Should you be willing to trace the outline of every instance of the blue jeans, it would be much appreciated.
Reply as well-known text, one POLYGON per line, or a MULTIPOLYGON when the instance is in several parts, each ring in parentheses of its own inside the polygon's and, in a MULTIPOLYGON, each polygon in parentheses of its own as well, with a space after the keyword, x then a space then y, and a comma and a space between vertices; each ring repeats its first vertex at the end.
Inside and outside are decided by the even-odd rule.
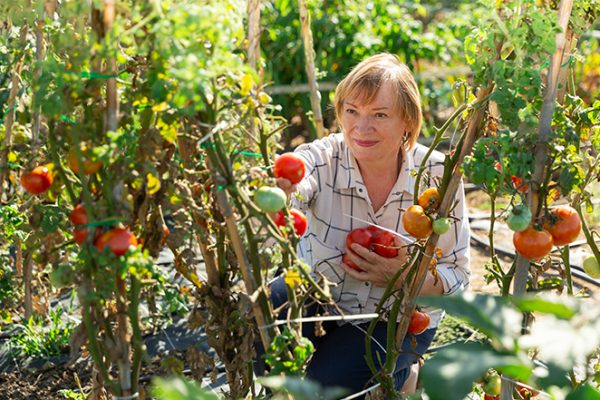
MULTIPOLYGON (((326 387, 337 386, 346 388, 350 390, 349 394, 361 391, 375 383, 372 373, 365 360, 365 337, 369 323, 357 324, 346 323, 340 326, 334 321, 325 321, 322 325, 326 332, 324 336, 316 337, 314 333, 314 323, 303 323, 302 330, 303 336, 311 340, 315 347, 315 352, 307 368, 306 377, 326 387)), ((437 328, 432 328, 417 336, 407 335, 402 346, 402 351, 397 360, 394 375, 395 387, 399 391, 409 375, 411 365, 416 362, 424 354, 431 343, 437 328)), ((387 322, 381 320, 376 326, 371 339, 371 350, 375 364, 379 366, 378 357, 385 362, 385 349, 387 334, 387 322)), ((278 307, 288 300, 285 284, 282 278, 278 278, 271 284, 271 299, 274 307, 278 307)), ((305 316, 314 316, 319 309, 314 305, 307 309, 305 316)), ((285 319, 288 311, 284 309, 277 319, 285 319)))

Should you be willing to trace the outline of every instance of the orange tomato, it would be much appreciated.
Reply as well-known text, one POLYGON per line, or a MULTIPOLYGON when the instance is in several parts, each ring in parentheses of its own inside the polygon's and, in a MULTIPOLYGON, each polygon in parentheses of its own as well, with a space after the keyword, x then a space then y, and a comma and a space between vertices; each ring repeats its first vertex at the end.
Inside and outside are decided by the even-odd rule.
POLYGON ((131 246, 137 246, 137 238, 126 228, 114 228, 104 233, 98 238, 96 240, 95 244, 99 251, 104 251, 108 247, 117 257, 125 254, 131 246))
POLYGON ((427 238, 432 232, 432 220, 426 215, 422 206, 418 205, 412 205, 403 213, 402 220, 403 226, 406 232, 418 239, 427 238))
POLYGON ((432 187, 425 190, 418 198, 418 203, 425 211, 427 213, 436 212, 440 205, 440 196, 437 188, 432 187))
MULTIPOLYGON (((90 175, 94 174, 98 172, 102 166, 102 161, 95 159, 92 152, 85 144, 80 145, 80 149, 82 157, 81 162, 83 166, 83 173, 86 175, 90 175)), ((79 166, 77 153, 75 148, 71 148, 67 156, 67 161, 72 171, 77 174, 79 173, 79 166)))
POLYGON ((26 191, 31 194, 36 195, 45 192, 52 185, 53 181, 53 177, 51 173, 46 166, 37 166, 33 170, 26 172, 21 175, 20 180, 21 184, 26 191))
POLYGON ((527 228, 523 231, 514 233, 513 238, 513 243, 518 253, 530 260, 537 260, 547 255, 551 250, 554 243, 552 236, 546 229, 538 230, 531 226, 527 228))

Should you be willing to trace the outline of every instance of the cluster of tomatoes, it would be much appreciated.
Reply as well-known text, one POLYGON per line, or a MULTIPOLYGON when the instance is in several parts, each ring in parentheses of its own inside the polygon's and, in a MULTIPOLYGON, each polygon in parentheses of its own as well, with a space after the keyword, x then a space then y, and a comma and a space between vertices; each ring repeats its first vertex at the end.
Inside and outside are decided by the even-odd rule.
POLYGON ((507 223, 510 229, 514 231, 513 239, 513 243, 518 253, 530 260, 538 260, 549 254, 553 246, 562 246, 567 245, 574 241, 578 236, 581 230, 581 221, 579 216, 575 209, 567 205, 554 206, 545 217, 542 224, 535 226, 532 222, 532 214, 527 206, 522 204, 514 207, 507 219, 507 223))
POLYGON ((362 271, 350 258, 348 254, 351 252, 351 245, 356 243, 385 258, 392 258, 398 256, 398 249, 395 245, 394 234, 374 226, 370 226, 363 228, 358 228, 351 231, 346 238, 346 244, 347 250, 342 259, 343 262, 351 268, 358 271, 362 271))
MULTIPOLYGON (((99 251, 104 251, 107 247, 114 255, 119 256, 124 255, 131 246, 137 246, 137 239, 127 228, 118 226, 105 231, 97 226, 93 233, 93 243, 99 251)), ((45 166, 37 166, 31 170, 23 173, 20 178, 21 185, 27 192, 33 195, 37 195, 43 193, 49 189, 53 182, 53 176, 50 170, 45 166)), ((86 175, 92 175, 97 173, 102 166, 102 161, 95 159, 91 151, 85 144, 80 145, 81 164, 76 149, 71 149, 67 156, 67 162, 71 170, 77 174, 81 172, 86 175)), ((88 222, 88 216, 85 208, 82 204, 78 204, 71 212, 69 216, 69 221, 76 227, 73 231, 73 237, 75 242, 80 245, 84 243, 87 239, 89 234, 87 226, 88 222)))
POLYGON ((405 210, 402 217, 403 226, 406 232, 417 239, 427 239, 433 232, 441 236, 448 231, 450 227, 450 222, 449 218, 443 217, 432 218, 440 207, 440 196, 437 188, 432 187, 425 190, 417 199, 418 204, 412 205, 405 210))
MULTIPOLYGON (((262 186, 255 191, 254 196, 254 203, 263 211, 273 213, 273 220, 278 227, 283 228, 288 225, 286 216, 284 211, 287 201, 287 195, 280 187, 262 186)), ((273 168, 273 173, 276 178, 285 178, 293 185, 299 183, 303 178, 305 174, 305 166, 303 160, 298 156, 293 153, 285 153, 276 158, 273 168)), ((288 211, 292 218, 294 231, 298 237, 302 236, 306 231, 307 227, 307 217, 299 210, 292 208, 288 211)))
MULTIPOLYGON (((500 400, 501 384, 501 377, 494 371, 492 372, 488 372, 484 377, 482 384, 483 384, 484 400, 500 400)), ((527 400, 531 399, 539 394, 538 390, 531 389, 522 384, 517 382, 515 385, 514 393, 515 399, 522 399, 527 400)))

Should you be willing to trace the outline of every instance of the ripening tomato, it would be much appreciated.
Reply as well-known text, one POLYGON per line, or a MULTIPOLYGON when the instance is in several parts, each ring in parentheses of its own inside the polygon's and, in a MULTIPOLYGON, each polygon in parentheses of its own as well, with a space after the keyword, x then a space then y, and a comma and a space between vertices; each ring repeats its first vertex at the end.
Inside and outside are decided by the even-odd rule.
POLYGON ((516 391, 522 399, 528 400, 535 396, 539 394, 536 390, 525 387, 521 384, 520 383, 516 383, 515 388, 516 391))
POLYGON ((439 218, 434 221, 433 224, 432 228, 433 230, 436 234, 441 235, 445 234, 449 230, 450 226, 450 222, 449 218, 448 218, 442 217, 444 218, 439 218))
POLYGON ((412 205, 403 213, 402 220, 403 226, 406 232, 417 239, 427 238, 432 232, 432 221, 425 213, 421 205, 412 205))
POLYGON ((137 240, 133 234, 126 228, 114 228, 106 232, 96 239, 95 246, 102 252, 108 247, 117 257, 125 254, 131 246, 137 246, 137 240))
POLYGON ((518 192, 523 193, 528 193, 529 191, 528 185, 523 183, 523 179, 514 175, 511 178, 513 185, 513 186, 518 192))
POLYGON ((529 225, 531 221, 532 217, 531 211, 527 205, 523 204, 515 205, 507 219, 507 224, 510 229, 515 232, 520 232, 526 229, 529 225))
POLYGON ((287 196, 283 190, 277 187, 262 186, 255 191, 254 197, 254 201, 259 208, 263 211, 268 212, 276 212, 284 208, 287 200, 287 196))
MULTIPOLYGON (((300 211, 293 208, 288 211, 293 218, 293 222, 294 230, 297 236, 300 237, 304 234, 307 228, 307 220, 305 215, 300 211)), ((275 213, 273 219, 275 223, 278 227, 284 227, 287 225, 285 215, 282 210, 275 213)))
POLYGON ((431 213, 437 211, 440 205, 440 198, 439 193, 437 188, 432 187, 425 190, 418 198, 418 204, 424 209, 426 213, 431 213))
POLYGON ((36 195, 45 192, 51 186, 53 182, 53 178, 51 173, 46 166, 39 166, 28 172, 23 173, 20 178, 21 184, 26 191, 31 194, 36 195))
POLYGON ((305 172, 305 168, 304 161, 300 157, 293 153, 284 153, 275 160, 273 171, 275 177, 288 179, 293 184, 300 182, 304 176, 305 172))
POLYGON ((408 333, 415 335, 419 335, 423 333, 428 327, 430 323, 430 317, 427 313, 421 312, 416 309, 414 309, 411 316, 411 320, 408 329, 408 333))
POLYGON ((537 260, 547 255, 551 251, 553 244, 553 239, 551 234, 544 229, 540 230, 535 229, 532 225, 523 231, 514 233, 513 238, 513 243, 517 251, 524 257, 530 260, 537 260))
POLYGON ((548 230, 552 236, 554 241, 554 245, 561 246, 571 243, 577 238, 581 230, 581 221, 579 216, 575 209, 567 205, 562 205, 552 208, 550 211, 549 221, 544 224, 544 228, 548 230))
MULTIPOLYGON (((83 166, 83 171, 85 175, 90 175, 94 174, 98 172, 102 166, 102 161, 96 159, 91 150, 84 144, 80 144, 81 158, 81 162, 83 166)), ((71 148, 67 155, 67 161, 69 166, 74 173, 79 174, 79 164, 78 159, 77 152, 75 148, 71 148)))
POLYGON ((484 394, 484 400, 500 400, 500 396, 496 395, 492 395, 485 393, 484 394))
POLYGON ((501 390, 501 378, 498 374, 494 372, 493 373, 487 372, 484 378, 483 387, 483 392, 489 395, 496 396, 500 394, 501 390))
POLYGON ((374 226, 369 226, 368 230, 372 233, 371 248, 375 253, 383 257, 388 258, 395 258, 398 254, 398 249, 395 242, 395 235, 388 231, 383 230, 378 228, 374 226))

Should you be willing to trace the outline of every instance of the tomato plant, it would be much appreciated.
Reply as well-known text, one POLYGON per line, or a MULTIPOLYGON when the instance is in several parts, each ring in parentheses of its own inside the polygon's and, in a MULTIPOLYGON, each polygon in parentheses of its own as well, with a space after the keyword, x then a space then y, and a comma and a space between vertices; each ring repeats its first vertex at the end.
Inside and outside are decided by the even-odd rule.
POLYGON ((273 169, 274 177, 280 178, 284 178, 288 180, 293 184, 299 183, 305 175, 305 168, 304 161, 300 157, 293 153, 285 153, 276 158, 273 169))
POLYGON ((553 239, 551 234, 544 229, 538 230, 531 225, 521 232, 515 232, 513 236, 513 243, 517 251, 524 257, 530 260, 537 260, 549 254, 553 246, 553 239))
POLYGON ((263 186, 256 190, 254 196, 254 200, 256 204, 262 211, 269 212, 276 212, 284 208, 287 200, 287 196, 283 190, 277 187, 263 186))
POLYGON ((529 225, 532 219, 532 215, 530 209, 525 204, 521 204, 513 207, 510 214, 507 218, 507 224, 510 229, 515 232, 520 232, 526 229, 529 225))
POLYGON ((403 226, 406 232, 418 239, 424 239, 431 235, 433 229, 430 217, 426 215, 424 209, 419 205, 413 205, 407 208, 403 214, 402 219, 403 226))
POLYGON ((95 245, 98 250, 102 252, 107 248, 116 256, 120 256, 126 254, 130 247, 137 245, 137 240, 133 234, 126 228, 121 228, 114 228, 104 233, 97 238, 95 242, 95 245))
POLYGON ((44 192, 49 189, 53 182, 53 177, 51 173, 46 166, 39 166, 31 170, 22 174, 20 180, 21 184, 25 190, 31 194, 36 195, 44 192))
POLYGON ((437 188, 432 187, 425 190, 418 198, 418 205, 422 207, 427 214, 437 211, 440 205, 440 196, 437 188))
POLYGON ((419 335, 423 333, 429 327, 430 321, 430 316, 426 313, 420 311, 415 308, 412 313, 410 322, 408 328, 408 333, 415 335, 419 335))
POLYGON ((545 229, 549 231, 552 236, 554 241, 554 245, 561 246, 571 243, 576 239, 581 231, 581 221, 579 216, 575 209, 567 205, 561 205, 551 209, 548 219, 544 225, 545 229))
MULTIPOLYGON (((307 220, 305 215, 299 210, 293 208, 289 210, 289 212, 293 219, 293 225, 295 233, 298 237, 302 236, 305 232, 307 228, 307 220)), ((281 209, 280 211, 276 212, 273 218, 274 221, 277 226, 282 227, 287 226, 286 218, 284 213, 281 209)))

